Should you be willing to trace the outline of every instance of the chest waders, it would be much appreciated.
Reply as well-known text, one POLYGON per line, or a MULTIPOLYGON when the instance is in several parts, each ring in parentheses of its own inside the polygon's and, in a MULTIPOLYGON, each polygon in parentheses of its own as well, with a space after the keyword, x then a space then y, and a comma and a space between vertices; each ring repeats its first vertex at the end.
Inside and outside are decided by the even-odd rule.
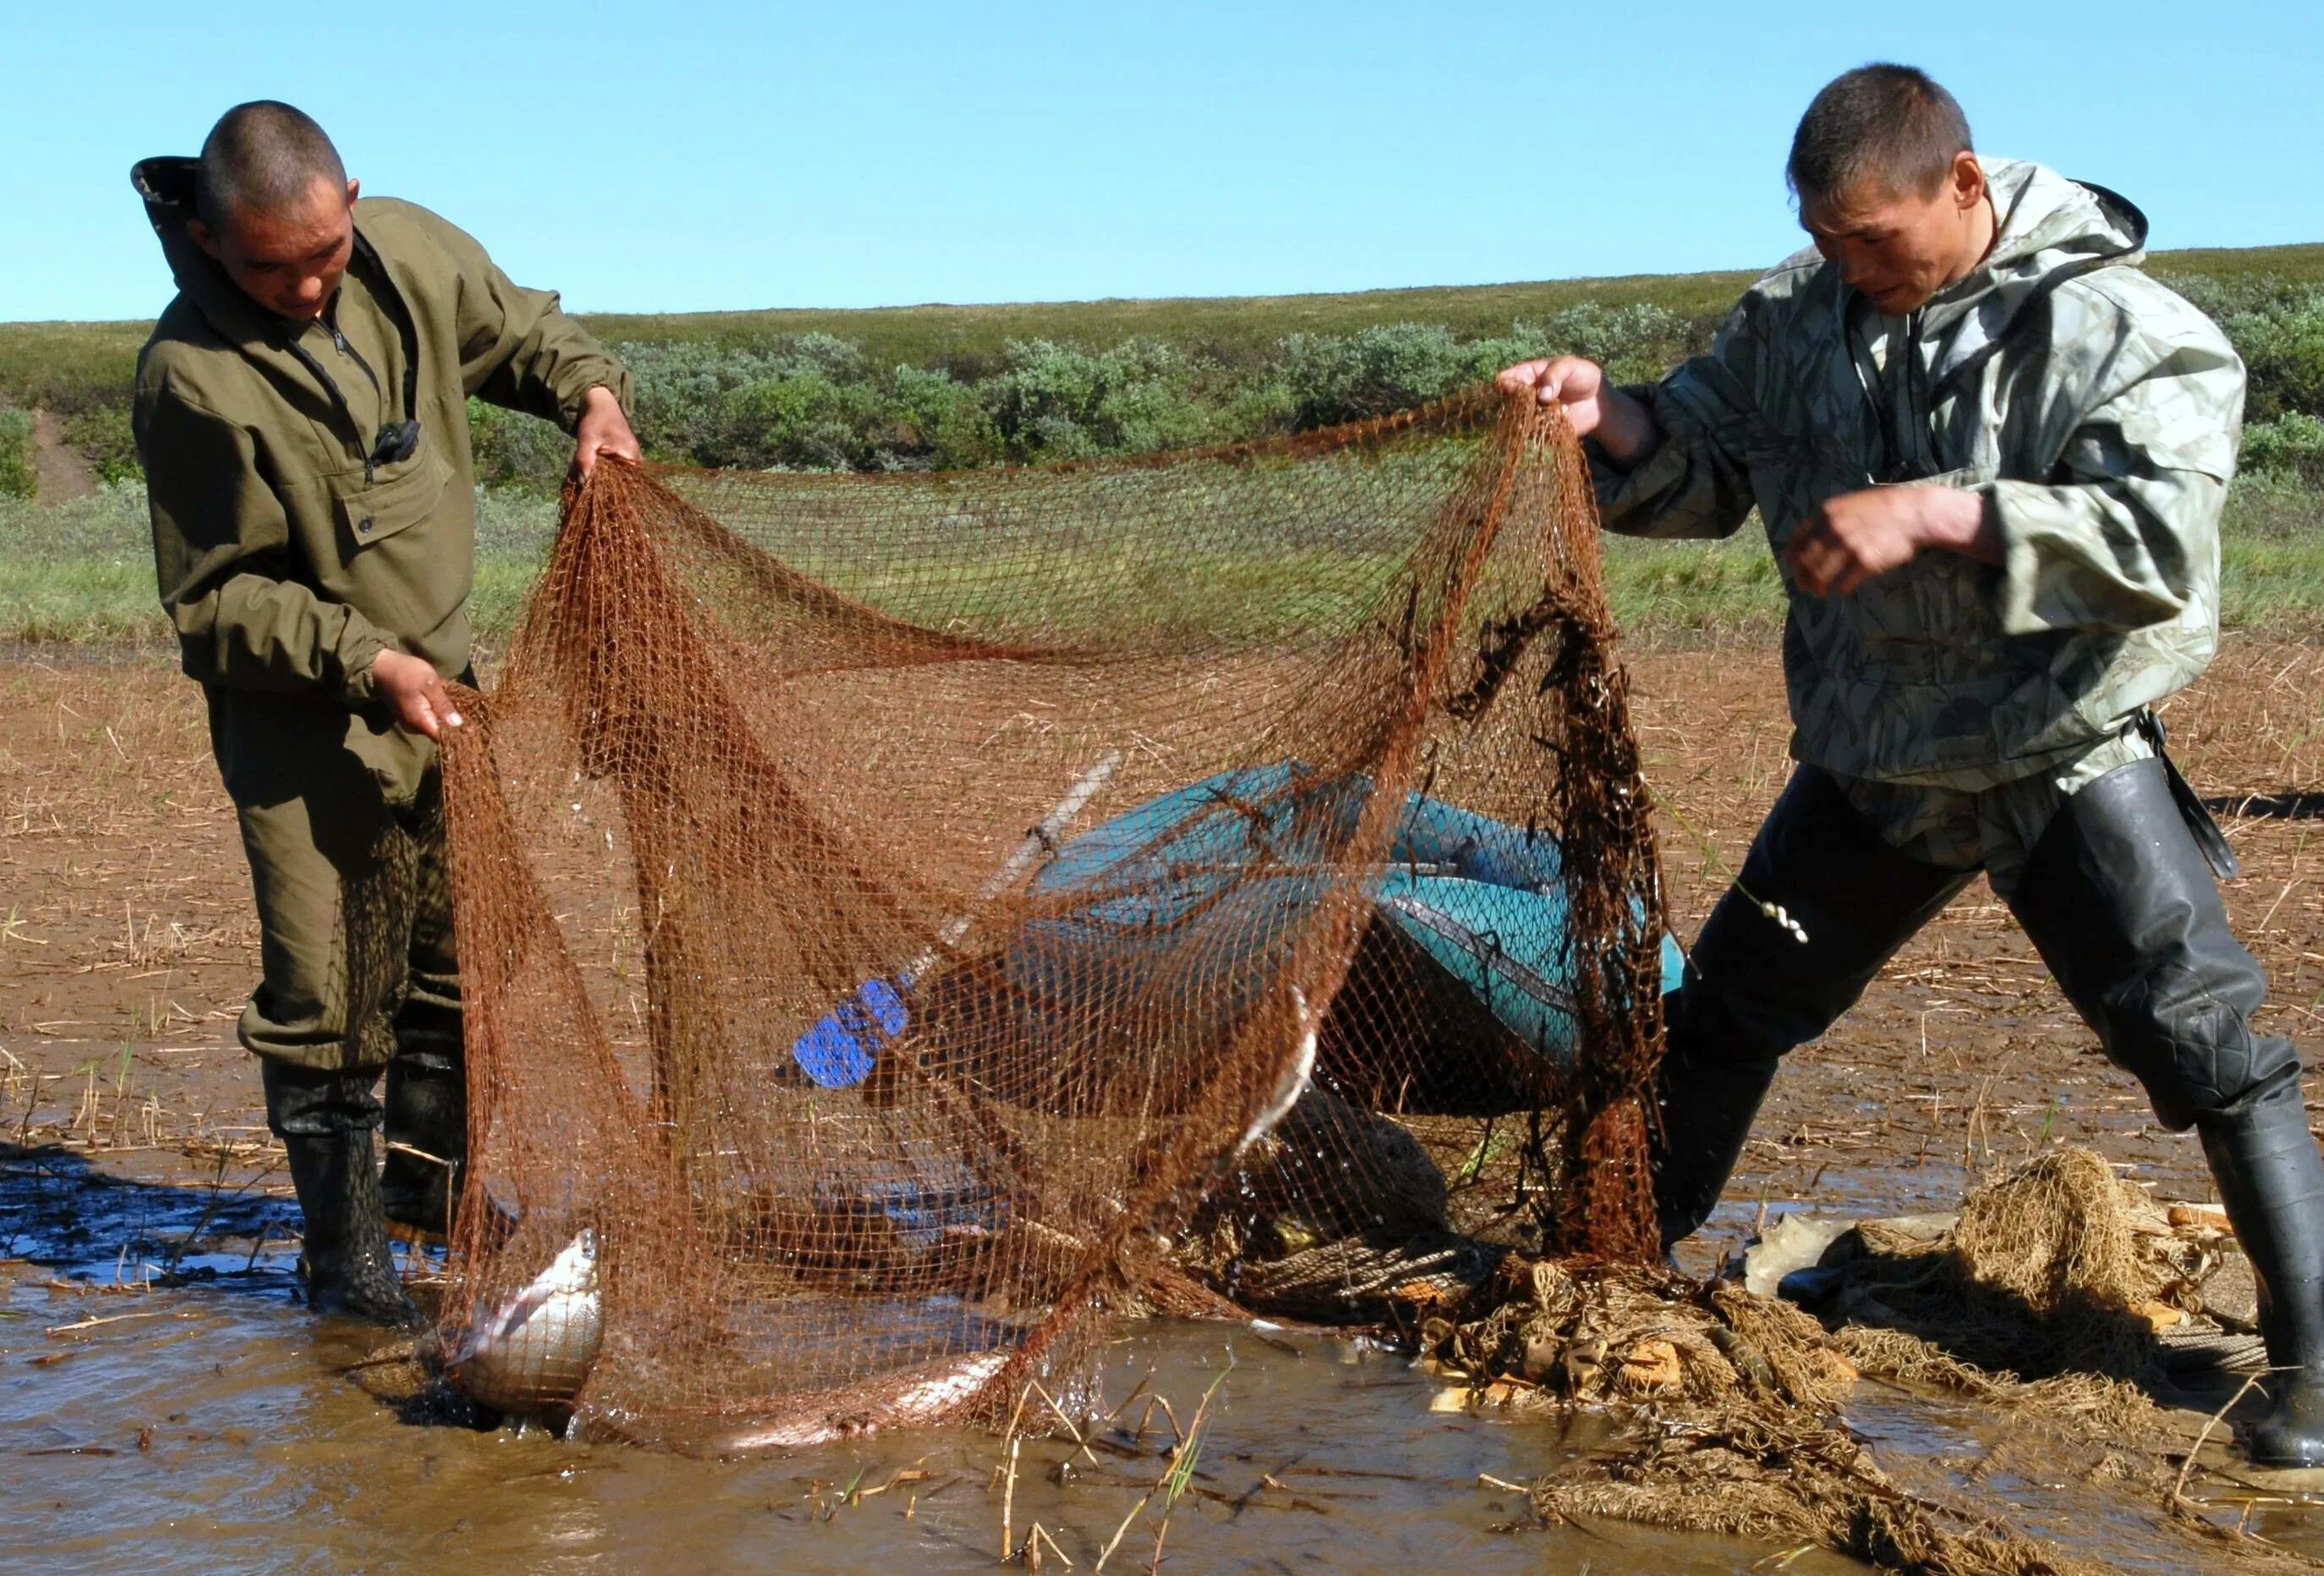
MULTIPOLYGON (((2163 1127, 2197 1130, 2225 1207, 2258 1281, 2276 1404, 2247 1442, 2254 1459, 2269 1464, 2324 1464, 2324 1163, 2306 1124, 2297 1055, 2287 1039, 2255 1034, 2249 1019, 2265 997, 2264 972, 2232 935, 2207 851, 2181 807, 2168 762, 2157 756, 2121 765, 2068 797, 2036 840, 2021 877, 2004 896, 2063 991, 2114 1061, 2140 1080, 2163 1127)), ((1827 773, 1801 766, 1761 829, 1740 877, 1706 922, 1680 990, 1665 998, 1670 1043, 1660 1079, 1655 1190, 1665 1243, 1689 1236, 1707 1218, 1735 1164, 1781 1055, 1830 1028, 1891 956, 1974 875, 1923 864, 1889 848, 1827 773), (1781 905, 1808 935, 1804 943, 1761 911, 1760 902, 1781 905)))
MULTIPOLYGON (((2253 1459, 2269 1464, 2324 1465, 2324 1161, 2307 1126, 2297 1054, 2285 1038, 2255 1035, 2249 1019, 2265 997, 2264 972, 2230 932, 2217 881, 2240 873, 2231 848, 2164 751, 2162 725, 2147 711, 2138 725, 2154 754, 2100 775, 2062 801, 2003 897, 2110 1059, 2141 1080, 2162 1126, 2196 1131, 2258 1285, 2275 1404, 2246 1442, 2253 1459)), ((1738 886, 1719 903, 1697 942, 1683 987, 1665 999, 1670 1045, 1660 1079, 1656 1198, 1665 1245, 1692 1233, 1714 1208, 1784 1052, 1822 1034, 1854 1002, 1887 959, 1958 893, 1973 874, 1922 864, 1890 848, 1824 771, 1802 766, 1760 830, 1738 886), (1761 903, 1780 905, 1805 932, 1804 941, 1765 913, 1761 903)), ((1887 482, 1941 475, 1932 390, 1922 388, 1917 312, 1890 352, 1880 387, 1864 383, 1884 434, 1887 482)), ((2004 348, 1999 336, 1944 380, 1952 384, 2004 348)), ((2046 279, 2038 301, 2095 262, 2046 279)))

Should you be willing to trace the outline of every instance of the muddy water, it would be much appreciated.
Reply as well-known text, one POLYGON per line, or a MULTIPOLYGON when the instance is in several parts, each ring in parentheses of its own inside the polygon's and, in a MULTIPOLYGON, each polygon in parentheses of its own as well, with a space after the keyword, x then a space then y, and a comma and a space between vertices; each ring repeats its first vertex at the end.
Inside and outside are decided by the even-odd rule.
MULTIPOLYGON (((686 1460, 617 1446, 573 1446, 538 1431, 482 1430, 374 1399, 347 1373, 373 1350, 364 1330, 312 1321, 291 1301, 291 1208, 246 1174, 213 1186, 120 1176, 55 1149, 6 1152, 0 1167, 0 1567, 119 1571, 439 1568, 455 1561, 544 1571, 656 1569, 927 1571, 991 1568, 1001 1544, 998 1442, 982 1432, 933 1432, 740 1463, 686 1460)), ((1741 1572, 1771 1552, 1763 1545, 1631 1528, 1508 1530, 1525 1516, 1519 1495, 1480 1485, 1480 1475, 1518 1482, 1603 1439, 1600 1432, 1431 1412, 1439 1386, 1391 1355, 1340 1340, 1275 1337, 1210 1324, 1125 1326, 1107 1351, 1099 1391, 1118 1401, 1143 1382, 1186 1415, 1224 1367, 1193 1496, 1170 1516, 1164 1550, 1178 1571, 1627 1570, 1741 1572)), ((1158 1469, 1133 1435, 1143 1402, 1128 1410, 1092 1463, 1058 1440, 1025 1443, 1010 1514, 1018 1536, 1038 1521, 1084 1571, 1158 1469)), ((1144 1569, 1152 1557, 1152 1523, 1136 1522, 1110 1569, 1144 1569)), ((1856 1569, 1812 1555, 1792 1571, 1856 1569)))
MULTIPOLYGON (((1150 1437, 1137 1437, 1143 1400, 1093 1432, 1093 1457, 1055 1439, 1024 1443, 1013 1494, 1003 1494, 998 1442, 981 1432, 933 1432, 743 1462, 697 1462, 615 1445, 573 1446, 538 1430, 482 1429, 435 1404, 379 1401, 356 1382, 376 1339, 365 1330, 312 1320, 292 1300, 294 1210, 268 1173, 243 1171, 189 1182, 181 1161, 97 1164, 61 1148, 0 1148, 0 1567, 119 1571, 440 1568, 458 1561, 522 1570, 964 1571, 991 1567, 1001 1548, 1004 1497, 1016 1537, 1038 1522, 1084 1571, 1157 1473, 1169 1424, 1157 1408, 1150 1437)), ((1169 1517, 1164 1551, 1180 1571, 1745 1571, 1784 1550, 1621 1525, 1533 1527, 1518 1495, 1488 1481, 1520 1482, 1608 1442, 1603 1422, 1553 1424, 1431 1410, 1442 1386, 1391 1354, 1350 1341, 1213 1325, 1144 1323, 1117 1330, 1096 1386, 1108 1401, 1158 1393, 1185 1417, 1222 1373, 1194 1491, 1169 1517)), ((1967 1407, 1866 1386, 1849 1418, 1893 1469, 2010 1506, 2019 1524, 2117 1567, 2196 1571, 2201 1558, 2069 1483, 1980 1473, 1993 1421, 1967 1407)), ((2259 1524, 2292 1546, 2324 1553, 2323 1521, 2277 1488, 2259 1524)), ((1136 1516, 1110 1569, 1145 1570, 1153 1557, 1154 1522, 1136 1516)), ((1784 1565, 1809 1574, 1861 1568, 1814 1551, 1784 1565)))

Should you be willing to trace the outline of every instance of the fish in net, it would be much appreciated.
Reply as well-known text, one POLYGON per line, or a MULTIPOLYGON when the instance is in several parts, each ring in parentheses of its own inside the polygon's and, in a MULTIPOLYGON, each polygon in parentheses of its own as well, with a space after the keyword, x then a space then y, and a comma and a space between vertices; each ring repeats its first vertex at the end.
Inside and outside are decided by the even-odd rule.
POLYGON ((711 1452, 791 1445, 878 1427, 997 1416, 1033 1377, 1069 1377, 1110 1311, 1234 1303, 1240 1264, 1344 1237, 1442 1228, 1431 1206, 1457 1200, 1466 1241, 1629 1261, 1655 1250, 1643 1140, 1670 950, 1583 458, 1561 413, 1482 389, 1379 422, 1198 452, 975 473, 795 476, 604 465, 567 497, 556 546, 490 695, 467 696, 444 761, 471 1089, 470 1152, 440 1334, 453 1376, 495 1406, 566 1414, 576 1432, 711 1452), (1239 1246, 1188 1270, 1190 1242, 1222 1240, 1215 1201, 1249 1192, 1239 1246))

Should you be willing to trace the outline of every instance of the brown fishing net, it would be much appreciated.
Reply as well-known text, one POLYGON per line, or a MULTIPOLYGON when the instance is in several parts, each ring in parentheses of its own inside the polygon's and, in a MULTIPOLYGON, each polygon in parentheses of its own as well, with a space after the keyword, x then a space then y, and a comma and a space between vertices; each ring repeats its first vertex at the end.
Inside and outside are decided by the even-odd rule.
POLYGON ((1558 413, 1482 392, 1363 426, 1155 459, 946 475, 816 476, 601 468, 575 496, 496 688, 445 751, 472 1096, 470 1159, 444 1314, 455 1375, 497 1404, 566 1406, 584 1431, 706 1451, 798 1443, 859 1428, 1004 1413, 1030 1377, 1069 1374, 1103 1310, 1250 1304, 1270 1274, 1323 1312, 1451 1268, 1482 1275, 1479 1242, 1635 1261, 1655 1247, 1642 1147, 1665 961, 1655 854, 1600 577, 1595 514, 1580 451, 1558 413), (1361 1265, 1293 1262, 1353 1239, 1379 1250, 1361 1265))
POLYGON ((2130 1198, 2101 1160, 2065 1152, 1978 1193, 1942 1228, 1859 1227, 1825 1317, 1659 1265, 1645 1165, 1646 1106, 1670 959, 1583 462, 1558 413, 1481 392, 1386 421, 1260 444, 1147 459, 946 476, 731 475, 604 465, 576 495, 494 692, 471 697, 444 759, 471 1083, 470 1154, 436 1350, 469 1396, 505 1410, 568 1415, 582 1433, 715 1453, 812 1444, 865 1429, 1009 1416, 1036 1378, 1062 1394, 1109 1312, 1291 1316, 1388 1327, 1473 1404, 1628 1415, 1631 1443, 1543 1479, 1529 1501, 1543 1520, 1613 1517, 1842 1550, 1889 1568, 1995 1576, 2091 1569, 2061 1550, 2093 1525, 2157 1568, 2287 1569, 2298 1561, 2226 1529, 2181 1495, 2190 1451, 2220 1454, 2210 1420, 2151 1400, 2160 1323, 2221 1300, 2215 1251, 2130 1198), (1874 1448, 1881 1387, 1963 1419, 1938 1449, 1874 1448))

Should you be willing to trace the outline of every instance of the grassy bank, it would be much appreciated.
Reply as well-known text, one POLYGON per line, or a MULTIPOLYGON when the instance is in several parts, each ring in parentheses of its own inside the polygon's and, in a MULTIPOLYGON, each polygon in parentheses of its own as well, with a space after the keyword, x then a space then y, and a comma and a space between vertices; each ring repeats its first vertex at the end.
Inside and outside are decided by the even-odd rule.
MULTIPOLYGON (((0 644, 168 648, 168 629, 158 611, 142 488, 128 484, 59 506, 0 498, 0 644)), ((1607 579, 1618 619, 1633 643, 1693 645, 1771 637, 1781 622, 1784 597, 1764 540, 1755 524, 1723 542, 1648 542, 1607 538, 1607 579)), ((2235 485, 2223 533, 2223 617, 2228 628, 2284 638, 2324 641, 2324 487, 2292 477, 2272 475, 2243 478, 2235 485)), ((483 497, 475 590, 471 605, 481 637, 494 644, 505 638, 554 535, 555 511, 547 499, 489 491, 483 497)), ((1300 576, 1281 562, 1247 565, 1239 578, 1273 585, 1300 576)))
MULTIPOLYGON (((1724 273, 1282 297, 587 317, 637 375, 636 426, 650 454, 679 464, 825 471, 959 468, 1144 452, 1308 429, 1440 397, 1525 356, 1572 350, 1595 357, 1624 379, 1647 379, 1706 345, 1748 274, 1724 273)), ((121 644, 161 641, 125 401, 144 323, 0 324, 0 641, 121 644), (17 500, 32 473, 30 406, 43 406, 111 490, 53 510, 17 500)), ((2324 245, 2160 254, 2149 266, 2220 322, 2251 371, 2244 462, 2226 525, 2224 612, 2230 627, 2324 637, 2324 245)), ((1608 543, 1608 579, 1622 622, 1637 638, 1691 642, 1769 632, 1781 618, 1781 593, 1763 543, 1750 532, 1722 545, 1608 543)), ((545 423, 472 403, 470 419, 485 500, 475 612, 488 639, 503 635, 547 548, 554 488, 570 454, 569 440, 545 423)), ((1230 567, 1272 586, 1290 579, 1280 561, 1230 567)))
MULTIPOLYGON (((134 483, 106 488, 97 495, 51 506, 0 497, 0 643, 23 646, 74 645, 171 647, 171 633, 157 602, 154 566, 143 490, 134 483)), ((554 505, 535 497, 487 495, 482 504, 476 585, 469 605, 480 626, 498 635, 511 628, 524 596, 544 561, 555 525, 554 505)))
MULTIPOLYGON (((1600 359, 1624 379, 1650 377, 1706 345, 1748 274, 1720 273, 1296 296, 584 317, 637 374, 636 427, 656 458, 704 466, 824 469, 942 468, 1127 453, 1266 435, 1355 419, 1434 398, 1516 358, 1570 350, 1600 359)), ((2219 320, 2251 369, 2250 421, 2263 428, 2294 414, 2324 419, 2324 246, 2163 253, 2150 266, 2219 320)), ((134 474, 126 401, 143 323, 0 325, 0 404, 44 407, 56 415, 65 441, 108 480, 134 474)), ((491 485, 551 489, 564 460, 555 434, 540 423, 477 405, 470 411, 482 475, 491 485)))

